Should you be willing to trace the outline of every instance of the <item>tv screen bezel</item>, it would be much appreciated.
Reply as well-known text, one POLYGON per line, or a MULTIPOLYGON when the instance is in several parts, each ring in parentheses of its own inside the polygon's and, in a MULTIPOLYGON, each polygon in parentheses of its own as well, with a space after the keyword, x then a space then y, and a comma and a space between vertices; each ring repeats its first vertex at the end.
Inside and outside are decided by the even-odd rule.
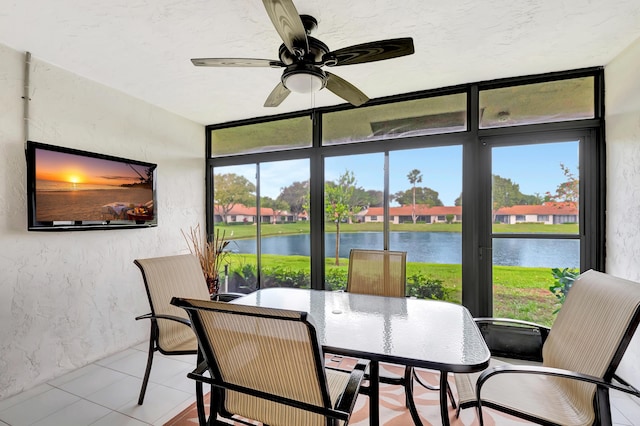
POLYGON ((145 228, 156 227, 158 223, 157 200, 157 164, 115 156, 71 148, 48 144, 30 140, 26 142, 25 151, 27 166, 27 201, 28 231, 71 231, 94 230, 145 228), (126 219, 89 221, 85 220, 72 220, 45 222, 37 220, 36 189, 36 153, 37 149, 81 156, 136 165, 153 168, 152 186, 153 210, 153 220, 134 220, 126 219))

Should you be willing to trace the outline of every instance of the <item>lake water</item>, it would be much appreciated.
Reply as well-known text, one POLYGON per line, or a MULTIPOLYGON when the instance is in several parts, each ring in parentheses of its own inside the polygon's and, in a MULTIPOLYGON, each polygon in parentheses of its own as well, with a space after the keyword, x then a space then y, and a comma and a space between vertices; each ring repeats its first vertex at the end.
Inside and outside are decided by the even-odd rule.
MULTIPOLYGON (((502 239, 494 239, 493 256, 495 265, 511 266, 579 268, 579 240, 556 239, 552 240, 536 239, 502 239)), ((412 262, 455 264, 461 264, 461 234, 445 232, 391 232, 389 238, 390 250, 407 251, 407 261, 412 262)), ((262 238, 262 253, 269 254, 310 256, 310 234, 294 235, 262 238)), ((379 249, 383 247, 383 234, 378 232, 362 232, 358 233, 341 233, 340 257, 348 258, 351 247, 379 249)), ((234 240, 230 247, 242 253, 256 253, 256 240, 234 240)), ((335 256, 335 234, 326 234, 325 257, 335 256)))

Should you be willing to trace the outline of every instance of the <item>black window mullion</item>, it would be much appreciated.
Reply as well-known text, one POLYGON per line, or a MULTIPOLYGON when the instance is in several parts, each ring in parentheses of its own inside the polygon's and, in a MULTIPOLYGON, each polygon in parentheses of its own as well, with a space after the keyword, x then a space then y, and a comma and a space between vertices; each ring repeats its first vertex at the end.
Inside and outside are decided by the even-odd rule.
POLYGON ((311 258, 311 285, 313 289, 324 289, 325 262, 324 255, 325 251, 324 230, 325 225, 324 220, 324 161, 320 147, 321 143, 322 125, 322 114, 316 112, 313 116, 313 142, 310 157, 310 209, 309 213, 311 246, 310 250, 311 258))

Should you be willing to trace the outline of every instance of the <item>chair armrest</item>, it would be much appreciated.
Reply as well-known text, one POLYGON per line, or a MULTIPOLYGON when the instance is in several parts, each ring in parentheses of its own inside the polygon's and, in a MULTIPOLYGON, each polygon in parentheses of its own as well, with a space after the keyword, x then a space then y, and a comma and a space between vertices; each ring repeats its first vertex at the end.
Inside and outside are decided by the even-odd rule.
POLYGON ((479 407, 481 399, 481 389, 485 382, 492 377, 501 374, 532 374, 552 376, 586 382, 597 385, 598 387, 612 389, 640 397, 640 391, 631 386, 607 382, 598 377, 568 370, 556 368, 539 366, 519 365, 518 366, 512 365, 508 366, 504 365, 490 368, 486 370, 480 375, 476 384, 476 396, 479 407))
POLYGON ((474 320, 478 326, 493 356, 527 360, 541 362, 542 360, 542 348, 551 328, 536 323, 525 321, 506 318, 475 318, 474 320))
POLYGON ((525 326, 529 326, 532 328, 536 328, 550 330, 550 328, 546 326, 533 322, 515 319, 498 317, 479 317, 474 319, 474 321, 479 324, 480 323, 501 323, 519 325, 525 326))
POLYGON ((206 383, 219 389, 224 389, 238 392, 274 402, 287 405, 345 421, 348 420, 350 413, 339 410, 322 407, 281 396, 272 394, 255 389, 249 388, 231 383, 225 382, 216 378, 204 376, 204 372, 209 369, 203 361, 191 372, 187 374, 187 377, 201 383, 206 383))
POLYGON ((334 408, 338 411, 349 413, 351 413, 355 404, 365 372, 369 362, 364 360, 359 360, 352 372, 344 391, 337 401, 334 408))
POLYGON ((154 315, 150 313, 148 314, 142 315, 135 318, 135 320, 146 319, 151 319, 149 320, 155 321, 159 319, 164 319, 178 322, 190 327, 191 325, 190 321, 187 319, 180 317, 169 315, 154 315))

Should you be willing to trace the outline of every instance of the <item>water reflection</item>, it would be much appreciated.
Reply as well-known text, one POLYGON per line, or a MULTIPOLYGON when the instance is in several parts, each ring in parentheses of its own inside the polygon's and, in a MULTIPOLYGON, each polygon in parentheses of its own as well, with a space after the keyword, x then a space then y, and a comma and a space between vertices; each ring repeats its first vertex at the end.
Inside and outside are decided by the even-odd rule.
MULTIPOLYGON (((531 239, 497 238, 493 240, 493 265, 537 267, 560 267, 578 268, 580 256, 579 252, 580 244, 579 240, 558 239, 531 239)), ((414 262, 453 264, 461 264, 461 234, 446 232, 391 232, 390 237, 390 249, 407 252, 407 261, 414 262)), ((310 234, 267 237, 262 239, 262 252, 268 254, 310 256, 310 234)), ((341 234, 340 257, 348 258, 349 250, 354 247, 362 248, 383 249, 383 237, 381 232, 363 232, 341 234)), ((255 240, 236 240, 233 245, 242 253, 256 253, 255 240)), ((335 234, 325 234, 325 257, 333 257, 335 248, 335 234)))

